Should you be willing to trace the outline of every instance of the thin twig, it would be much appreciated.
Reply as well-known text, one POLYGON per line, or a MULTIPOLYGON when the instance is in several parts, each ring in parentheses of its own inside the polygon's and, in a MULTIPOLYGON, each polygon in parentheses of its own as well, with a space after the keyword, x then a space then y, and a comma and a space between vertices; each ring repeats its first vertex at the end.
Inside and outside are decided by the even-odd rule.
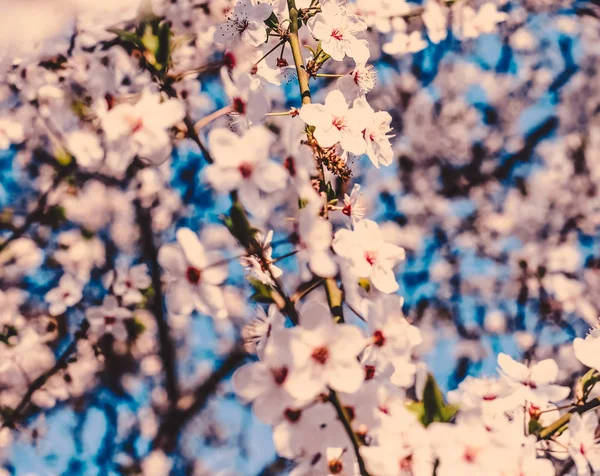
POLYGON ((80 325, 80 329, 76 332, 72 341, 61 354, 57 359, 53 367, 45 372, 34 380, 30 385, 26 393, 22 398, 17 407, 5 417, 2 427, 13 427, 16 422, 21 419, 35 392, 41 389, 49 379, 63 369, 67 367, 68 362, 72 355, 77 349, 78 341, 87 337, 87 332, 89 328, 89 322, 84 319, 80 325))

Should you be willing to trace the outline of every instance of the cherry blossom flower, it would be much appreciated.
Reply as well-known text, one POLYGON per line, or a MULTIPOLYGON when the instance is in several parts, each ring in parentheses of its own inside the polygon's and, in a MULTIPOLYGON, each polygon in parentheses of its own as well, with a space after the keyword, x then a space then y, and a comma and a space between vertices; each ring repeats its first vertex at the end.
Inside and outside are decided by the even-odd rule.
POLYGON ((166 160, 171 150, 171 143, 166 130, 181 121, 185 115, 185 109, 180 100, 176 99, 169 99, 161 103, 159 94, 151 92, 149 88, 144 90, 138 102, 134 105, 127 103, 120 104, 109 110, 102 118, 102 126, 109 142, 115 142, 129 137, 128 145, 130 156, 138 155, 156 164, 160 164, 166 160))
POLYGON ((383 236, 377 224, 370 220, 364 219, 355 224, 354 230, 338 230, 335 235, 332 246, 337 255, 348 260, 351 273, 360 278, 369 278, 377 289, 384 293, 394 293, 398 288, 393 269, 406 256, 403 249, 393 244, 384 242, 383 236))
POLYGON ((593 474, 590 468, 596 473, 600 468, 600 450, 595 433, 598 426, 598 418, 595 412, 591 411, 583 414, 574 413, 569 421, 568 436, 568 451, 576 466, 578 475, 589 475, 593 474))
POLYGON ((248 129, 241 137, 226 129, 221 128, 212 130, 209 136, 209 145, 215 162, 206 168, 205 175, 209 184, 219 192, 224 193, 237 190, 241 203, 248 209, 262 217, 266 212, 266 206, 261 197, 261 192, 272 193, 285 187, 288 175, 284 167, 268 158, 269 150, 273 137, 263 126, 248 129))
POLYGON ((377 77, 373 65, 368 65, 364 63, 359 63, 348 74, 339 78, 336 84, 336 89, 340 90, 348 101, 352 101, 359 97, 363 97, 375 87, 377 77))
POLYGON ((49 305, 49 315, 56 316, 62 314, 70 307, 75 305, 81 300, 83 287, 81 282, 70 275, 66 274, 61 277, 61 278, 57 287, 49 291, 45 296, 45 300, 49 305))
POLYGON ((407 388, 413 386, 416 366, 410 362, 412 350, 422 342, 421 333, 418 328, 408 323, 405 318, 389 313, 385 305, 381 300, 385 300, 389 297, 391 302, 396 302, 398 307, 402 307, 403 299, 394 296, 382 296, 379 303, 374 303, 370 308, 367 319, 369 335, 374 358, 378 360, 382 359, 391 362, 394 368, 394 372, 391 376, 391 381, 396 385, 407 388))
POLYGON ((42 252, 38 247, 33 240, 25 237, 21 237, 10 242, 0 253, 0 277, 10 281, 17 279, 39 267, 42 262, 43 257, 42 252))
POLYGON ((9 148, 11 144, 21 143, 25 139, 25 135, 23 127, 20 123, 13 119, 7 118, 0 118, 0 150, 5 150, 9 148))
POLYGON ((447 9, 435 0, 428 0, 422 18, 427 30, 428 37, 432 43, 437 44, 446 39, 448 31, 447 16, 447 9))
POLYGON ((375 112, 363 97, 354 101, 352 110, 359 112, 365 126, 363 134, 366 144, 366 153, 369 158, 375 167, 379 168, 380 164, 387 166, 392 163, 394 155, 390 141, 391 135, 388 134, 392 130, 390 126, 392 119, 389 113, 385 111, 375 112))
POLYGON ((321 46, 324 52, 330 55, 334 60, 339 61, 343 60, 345 56, 351 57, 358 63, 365 63, 370 55, 367 41, 356 38, 356 34, 366 30, 367 26, 363 19, 355 15, 347 14, 345 10, 334 1, 329 1, 321 4, 321 11, 308 21, 308 26, 313 36, 321 41, 321 46))
POLYGON ((307 303, 300 311, 300 326, 290 330, 291 335, 289 345, 293 360, 293 366, 292 373, 285 383, 286 387, 290 394, 299 399, 310 399, 324 391, 327 385, 336 390, 352 393, 357 390, 364 379, 364 372, 356 358, 366 344, 358 328, 345 324, 335 324, 326 306, 318 303, 307 303))
POLYGON ((427 43, 423 38, 421 32, 417 30, 407 33, 407 26, 406 21, 402 18, 395 18, 392 20, 393 34, 389 42, 382 45, 382 50, 387 54, 396 56, 405 54, 406 53, 415 53, 420 51, 427 47, 427 43))
POLYGON ((518 401, 522 401, 526 400, 538 404, 545 404, 549 402, 559 402, 567 397, 570 392, 569 388, 551 383, 557 379, 558 371, 558 367, 555 361, 551 359, 546 359, 535 364, 530 368, 514 360, 506 354, 500 353, 498 357, 498 364, 507 383, 512 389, 514 393, 513 397, 518 401))
POLYGON ((148 273, 148 268, 146 264, 140 264, 132 267, 124 266, 119 267, 114 271, 110 272, 107 278, 105 285, 112 288, 113 293, 121 298, 124 306, 141 303, 144 297, 140 291, 148 288, 151 284, 151 279, 148 273))
POLYGON ((285 387, 286 381, 290 373, 290 366, 285 361, 281 361, 278 356, 273 356, 262 361, 245 365, 236 371, 233 377, 233 383, 236 393, 245 400, 253 402, 253 411, 260 420, 268 424, 274 424, 281 420, 287 408, 301 408, 306 403, 296 399, 289 394, 285 387))
POLYGON ((285 318, 279 311, 276 305, 274 304, 269 306, 267 313, 262 308, 258 308, 254 319, 242 329, 242 335, 244 339, 246 349, 250 352, 256 353, 261 357, 263 352, 273 333, 278 330, 283 329, 285 325, 285 318))
POLYGON ((573 346, 575 357, 585 366, 597 369, 600 368, 600 356, 599 352, 600 346, 600 329, 594 329, 583 339, 579 338, 575 338, 573 342, 573 346))
POLYGON ((69 151, 75 158, 79 166, 93 170, 98 169, 104 157, 104 152, 97 134, 87 131, 81 130, 77 130, 70 133, 66 139, 66 144, 69 151))
POLYGON ((326 277, 332 277, 336 274, 337 268, 331 249, 332 239, 332 226, 330 222, 314 214, 313 210, 307 208, 301 211, 298 218, 298 226, 299 244, 300 250, 298 254, 299 259, 305 259, 311 271, 319 276, 326 277))
POLYGON ((257 280, 267 285, 273 285, 274 283, 273 278, 277 279, 283 274, 282 270, 273 264, 272 253, 273 251, 271 245, 273 235, 273 231, 271 229, 263 240, 261 240, 261 235, 259 232, 256 237, 258 241, 262 241, 261 247, 262 256, 266 262, 266 264, 262 262, 254 255, 247 256, 240 259, 241 263, 245 266, 247 274, 252 278, 257 280))
POLYGON ((240 42, 247 45, 256 47, 267 40, 266 26, 264 22, 273 12, 273 7, 269 2, 258 0, 239 0, 236 4, 230 16, 225 23, 219 26, 215 33, 215 41, 229 46, 233 42, 240 42))
POLYGON ((365 207, 363 204, 364 201, 360 192, 361 187, 359 184, 355 184, 350 194, 344 194, 342 213, 350 218, 353 224, 363 219, 365 215, 365 207))
POLYGON ((343 94, 337 90, 333 90, 327 95, 324 105, 318 104, 306 104, 300 110, 300 118, 309 125, 316 127, 314 135, 321 147, 330 147, 339 142, 343 149, 358 155, 364 153, 366 149, 366 142, 359 136, 366 124, 359 110, 349 109, 343 94))
POLYGON ((86 312, 86 317, 89 322, 91 331, 98 336, 107 333, 111 334, 119 341, 126 341, 128 334, 123 320, 132 318, 132 311, 120 306, 116 297, 108 294, 104 299, 102 306, 89 307, 86 312))
POLYGON ((222 292, 218 286, 224 282, 227 276, 227 265, 219 264, 220 254, 212 252, 206 252, 197 235, 188 228, 180 228, 177 232, 177 244, 166 244, 161 247, 158 254, 158 261, 166 273, 165 279, 167 286, 167 303, 169 311, 177 315, 189 315, 194 309, 217 318, 225 318, 227 313, 222 292))

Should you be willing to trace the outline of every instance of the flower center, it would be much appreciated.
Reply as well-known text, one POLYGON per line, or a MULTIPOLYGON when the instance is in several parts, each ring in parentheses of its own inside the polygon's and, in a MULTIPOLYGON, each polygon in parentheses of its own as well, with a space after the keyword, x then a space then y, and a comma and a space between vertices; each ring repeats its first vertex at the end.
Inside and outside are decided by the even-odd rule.
POLYGON ((237 18, 233 20, 233 23, 237 31, 241 34, 248 28, 249 24, 249 23, 247 18, 237 18))
POLYGON ((237 113, 242 115, 245 114, 246 110, 246 104, 244 100, 238 97, 237 97, 233 99, 232 104, 232 109, 237 113))
POLYGON ((280 367, 282 368, 272 370, 273 379, 278 386, 280 386, 284 383, 286 379, 288 374, 288 370, 287 367, 280 367))
POLYGON ((314 360, 318 363, 322 365, 324 365, 327 361, 329 357, 329 352, 327 348, 325 347, 319 347, 314 349, 311 355, 312 359, 314 360))
POLYGON ((339 41, 341 41, 343 38, 343 32, 338 28, 334 28, 331 33, 331 37, 339 41))
POLYGON ((333 126, 339 130, 341 130, 343 129, 345 125, 345 121, 344 118, 335 117, 332 121, 333 126))
POLYGON ((468 463, 475 463, 477 454, 477 451, 473 448, 467 447, 464 452, 463 457, 464 461, 468 463))
POLYGON ((332 474, 337 474, 341 473, 343 469, 343 465, 341 461, 339 459, 336 459, 329 461, 329 466, 328 464, 329 472, 332 474))
POLYGON ((112 325, 116 323, 116 317, 112 316, 104 316, 104 319, 105 325, 112 325))
POLYGON ((300 419, 302 412, 301 410, 293 410, 289 408, 285 410, 284 415, 286 419, 292 423, 296 422, 300 419))
POLYGON ((251 164, 247 163, 243 163, 239 166, 239 170, 243 178, 246 179, 250 178, 252 174, 253 170, 253 168, 251 164))
POLYGON ((197 268, 192 267, 188 267, 186 273, 186 277, 188 281, 192 284, 196 285, 200 281, 201 273, 197 268))
POLYGON ((376 261, 376 252, 372 251, 365 251, 364 256, 366 260, 370 265, 374 265, 376 261))
POLYGON ((376 330, 373 334, 373 342, 375 346, 382 347, 385 343, 386 339, 382 331, 380 330, 376 330))
POLYGON ((296 174, 296 167, 294 159, 292 156, 288 156, 284 161, 284 166, 288 171, 290 174, 293 178, 296 174))
POLYGON ((374 378, 376 369, 375 366, 371 365, 366 365, 365 368, 365 380, 370 380, 374 378))
POLYGON ((127 119, 130 124, 132 132, 133 133, 139 132, 144 126, 143 119, 140 117, 131 117, 127 119))
POLYGON ((342 210, 342 213, 347 216, 351 216, 352 212, 352 208, 351 204, 348 204, 344 206, 342 210))
POLYGON ((410 471, 412 467, 412 454, 409 455, 401 459, 399 463, 400 469, 403 471, 410 471))

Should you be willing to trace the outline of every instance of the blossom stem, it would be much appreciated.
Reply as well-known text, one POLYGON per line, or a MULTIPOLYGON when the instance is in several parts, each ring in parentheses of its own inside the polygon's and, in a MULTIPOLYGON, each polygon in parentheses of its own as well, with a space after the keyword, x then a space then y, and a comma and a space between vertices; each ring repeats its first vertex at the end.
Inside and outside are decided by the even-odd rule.
POLYGON ((226 64, 226 60, 218 60, 196 68, 168 77, 176 82, 181 80, 188 76, 196 74, 196 75, 200 75, 202 73, 216 69, 218 69, 226 64))
POLYGON ((541 430, 539 437, 541 439, 548 439, 561 430, 562 430, 565 425, 567 425, 571 418, 574 413, 582 414, 590 410, 600 407, 600 398, 596 398, 583 405, 580 405, 572 409, 567 413, 548 426, 541 430))
POLYGON ((275 112, 267 113, 266 116, 274 117, 281 116, 287 116, 292 114, 292 112, 290 111, 285 111, 281 112, 275 112))
POLYGON ((342 404, 336 391, 334 390, 330 390, 329 399, 333 405, 340 420, 350 438, 356 455, 360 473, 363 476, 370 476, 366 469, 364 461, 360 454, 360 448, 363 444, 352 428, 348 413, 342 404))
POLYGON ((298 253, 299 250, 295 250, 288 253, 278 257, 272 259, 272 263, 276 263, 280 261, 289 257, 293 256, 298 253))
POLYGON ((232 110, 232 106, 228 105, 204 117, 195 123, 194 127, 196 131, 198 131, 205 127, 210 123, 215 120, 230 113, 232 110))
POLYGON ((255 62, 255 66, 257 65, 266 58, 277 49, 281 46, 284 45, 288 38, 284 38, 277 44, 267 52, 258 60, 255 62))
POLYGON ((343 74, 339 74, 321 73, 317 73, 313 76, 317 77, 330 78, 340 78, 344 76, 343 74))
POLYGON ((309 282, 301 285, 295 293, 291 297, 291 302, 295 303, 299 301, 310 293, 318 287, 324 282, 324 278, 315 278, 309 282))
POLYGON ((311 95, 309 87, 309 77, 304 66, 298 32, 299 28, 299 13, 294 0, 288 0, 288 5, 290 20, 290 25, 288 41, 289 41, 297 73, 300 92, 302 100, 302 104, 307 104, 311 103, 311 95))

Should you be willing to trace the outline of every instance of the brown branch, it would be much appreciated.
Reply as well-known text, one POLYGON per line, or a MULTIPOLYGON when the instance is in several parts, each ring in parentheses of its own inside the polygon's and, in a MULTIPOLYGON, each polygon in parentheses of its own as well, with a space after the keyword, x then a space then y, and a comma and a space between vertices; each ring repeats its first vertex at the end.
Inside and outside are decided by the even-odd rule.
POLYGON ((149 261, 149 265, 154 293, 150 307, 155 317, 157 325, 160 348, 160 354, 164 369, 166 390, 170 401, 172 405, 176 404, 179 397, 179 392, 177 382, 175 348, 171 339, 167 318, 165 314, 162 289, 162 283, 160 267, 158 263, 158 252, 153 237, 152 221, 151 210, 143 207, 139 202, 136 202, 136 211, 137 219, 140 229, 142 245, 146 259, 149 261))
POLYGON ((40 196, 34 209, 29 213, 27 215, 22 225, 13 231, 12 235, 10 236, 0 244, 0 252, 2 252, 10 243, 23 236, 30 228, 33 224, 39 221, 45 215, 49 195, 56 190, 64 178, 72 171, 72 167, 63 167, 58 172, 54 178, 49 188, 40 196))
POLYGON ((165 417, 158 430, 157 434, 152 443, 152 448, 170 451, 174 448, 179 434, 192 417, 202 410, 211 396, 215 394, 219 384, 234 370, 241 365, 248 354, 240 348, 235 348, 225 359, 217 369, 200 385, 196 389, 193 393, 194 400, 188 407, 182 408, 172 407, 165 417))
POLYGON ((84 319, 80 325, 80 329, 76 332, 72 341, 57 359, 54 366, 35 379, 30 385, 27 391, 15 409, 4 416, 4 420, 2 424, 2 428, 6 427, 13 428, 16 422, 22 418, 26 409, 30 403, 32 398, 36 391, 40 390, 47 381, 61 370, 66 368, 72 355, 77 349, 78 340, 87 338, 87 332, 89 328, 89 322, 84 319))

